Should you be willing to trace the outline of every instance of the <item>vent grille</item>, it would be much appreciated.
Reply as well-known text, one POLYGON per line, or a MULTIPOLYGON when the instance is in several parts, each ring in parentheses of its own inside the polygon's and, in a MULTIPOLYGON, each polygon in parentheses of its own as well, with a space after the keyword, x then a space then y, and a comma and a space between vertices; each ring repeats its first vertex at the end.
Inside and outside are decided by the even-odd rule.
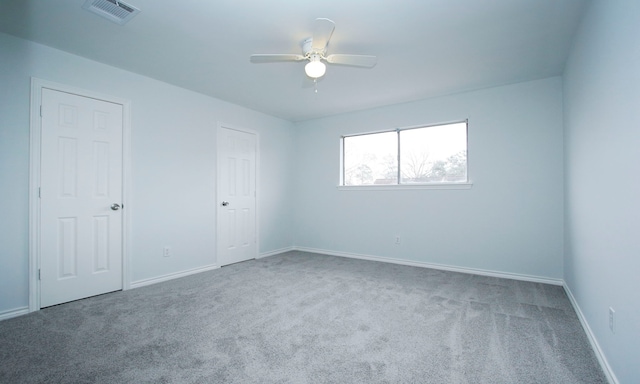
POLYGON ((121 25, 126 23, 141 11, 133 6, 117 0, 86 0, 82 8, 101 16, 111 21, 121 25))

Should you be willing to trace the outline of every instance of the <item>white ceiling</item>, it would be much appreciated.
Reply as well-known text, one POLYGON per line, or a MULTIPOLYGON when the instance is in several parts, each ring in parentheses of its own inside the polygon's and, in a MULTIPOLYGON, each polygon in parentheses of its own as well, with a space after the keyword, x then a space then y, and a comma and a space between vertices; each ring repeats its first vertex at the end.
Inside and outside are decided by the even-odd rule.
POLYGON ((28 39, 72 53, 292 121, 297 121, 470 90, 560 75, 587 0, 270 0, 178 0, 123 0, 141 9, 140 13, 123 27, 82 9, 84 0, 47 1, 43 0, 1 0, 0 31, 28 39), (300 43, 310 35, 314 20, 319 17, 330 18, 337 24, 327 53, 369 54, 378 56, 378 65, 371 69, 329 65, 326 76, 318 82, 318 94, 314 93, 313 84, 304 74, 303 62, 259 64, 251 64, 248 57, 254 53, 301 53, 300 43))

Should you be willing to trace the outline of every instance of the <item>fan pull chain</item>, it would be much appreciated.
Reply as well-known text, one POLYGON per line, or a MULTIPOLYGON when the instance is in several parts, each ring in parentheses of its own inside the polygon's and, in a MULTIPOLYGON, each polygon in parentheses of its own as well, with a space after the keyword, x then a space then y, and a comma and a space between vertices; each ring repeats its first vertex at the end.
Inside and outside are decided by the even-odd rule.
POLYGON ((318 93, 317 84, 317 78, 314 78, 314 90, 316 94, 318 93))

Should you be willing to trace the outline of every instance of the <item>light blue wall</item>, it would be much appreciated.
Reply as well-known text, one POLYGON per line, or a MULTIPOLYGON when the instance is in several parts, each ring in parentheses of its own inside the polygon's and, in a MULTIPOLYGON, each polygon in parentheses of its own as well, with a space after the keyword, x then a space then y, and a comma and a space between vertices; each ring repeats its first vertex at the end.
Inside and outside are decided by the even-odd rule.
POLYGON ((565 279, 611 367, 621 383, 637 383, 640 379, 640 131, 640 1, 604 1, 596 0, 590 7, 584 18, 574 43, 564 76, 565 154, 566 174, 565 279), (615 334, 609 331, 608 307, 613 307, 616 312, 615 334))
POLYGON ((295 244, 301 247, 463 267, 557 279, 562 278, 563 225, 562 83, 560 77, 431 99, 298 123, 296 134, 295 244), (341 135, 460 120, 469 118, 469 173, 474 186, 468 190, 346 191, 337 189, 339 177, 339 149, 341 135), (401 246, 394 245, 396 235, 401 235, 401 246))
POLYGON ((28 221, 29 119, 30 76, 129 100, 132 104, 132 171, 133 177, 131 215, 131 281, 137 281, 215 264, 215 194, 216 126, 219 121, 238 127, 256 130, 260 136, 260 179, 258 204, 260 208, 260 252, 268 252, 290 246, 292 242, 290 197, 292 182, 290 177, 293 152, 293 124, 238 106, 4 34, 0 34, 0 199, 3 203, 0 228, 0 313, 28 306, 28 221), (173 257, 162 258, 163 245, 171 245, 173 257))

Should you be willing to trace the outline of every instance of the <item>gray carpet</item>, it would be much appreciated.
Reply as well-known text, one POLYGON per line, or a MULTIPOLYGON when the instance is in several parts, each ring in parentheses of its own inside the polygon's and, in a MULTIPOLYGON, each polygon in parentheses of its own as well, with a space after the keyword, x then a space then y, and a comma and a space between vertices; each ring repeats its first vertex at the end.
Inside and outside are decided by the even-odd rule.
POLYGON ((577 317, 561 287, 397 265, 296 252, 290 252, 142 288, 99 296, 44 309, 38 312, 0 322, 0 382, 5 383, 607 383, 577 317))

